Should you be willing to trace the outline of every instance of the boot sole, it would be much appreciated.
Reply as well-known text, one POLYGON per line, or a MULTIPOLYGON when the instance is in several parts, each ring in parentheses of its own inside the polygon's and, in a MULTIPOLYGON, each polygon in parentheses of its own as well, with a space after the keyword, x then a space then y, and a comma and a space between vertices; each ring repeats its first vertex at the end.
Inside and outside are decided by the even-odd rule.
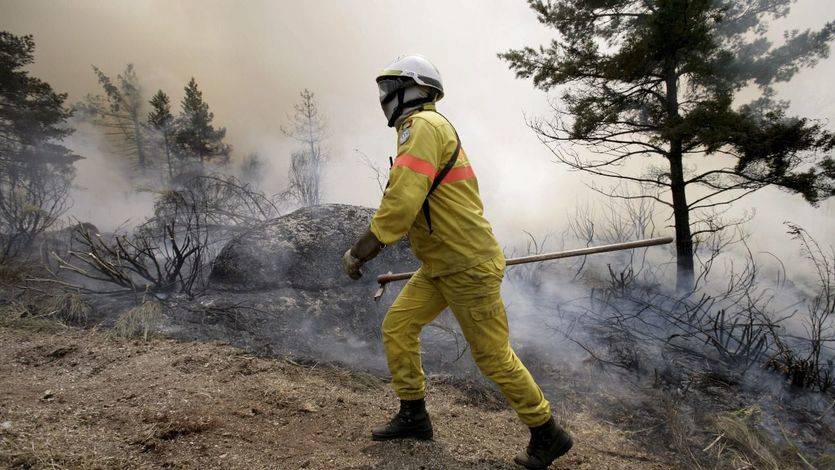
POLYGON ((404 439, 429 440, 433 440, 433 430, 427 431, 420 431, 412 432, 405 434, 387 436, 389 435, 378 435, 372 434, 372 441, 384 441, 404 439))
POLYGON ((514 463, 521 466, 531 470, 540 470, 549 468, 552 463, 559 458, 566 454, 573 446, 573 439, 569 438, 567 442, 556 451, 556 454, 550 462, 545 465, 532 465, 525 462, 521 460, 517 457, 514 458, 514 463))

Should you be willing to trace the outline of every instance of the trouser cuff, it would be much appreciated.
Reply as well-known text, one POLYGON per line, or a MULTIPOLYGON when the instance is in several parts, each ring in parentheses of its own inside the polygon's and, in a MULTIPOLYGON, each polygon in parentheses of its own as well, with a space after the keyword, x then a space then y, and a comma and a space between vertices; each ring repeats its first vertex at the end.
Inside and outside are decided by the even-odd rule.
POLYGON ((530 428, 535 428, 543 425, 549 422, 552 417, 551 414, 540 417, 536 417, 533 419, 526 417, 520 417, 523 423, 530 428))
POLYGON ((404 400, 412 401, 413 400, 421 400, 425 398, 425 392, 403 393, 398 392, 397 394, 399 399, 404 400))

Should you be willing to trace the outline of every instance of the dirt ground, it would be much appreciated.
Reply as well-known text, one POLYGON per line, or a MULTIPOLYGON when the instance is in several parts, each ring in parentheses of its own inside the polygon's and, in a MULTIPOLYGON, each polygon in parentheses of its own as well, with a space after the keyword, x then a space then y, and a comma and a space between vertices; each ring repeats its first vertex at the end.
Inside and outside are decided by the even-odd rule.
MULTIPOLYGON (((511 411, 478 404, 471 391, 452 380, 430 379, 428 405, 435 427, 435 441, 371 442, 368 429, 394 413, 397 402, 383 379, 322 364, 300 364, 292 360, 255 357, 224 344, 165 341, 124 341, 104 332, 67 329, 52 332, 0 329, 0 466, 15 468, 263 468, 392 469, 513 468, 512 455, 526 444, 527 433, 511 411)), ((552 467, 567 469, 668 469, 672 464, 657 455, 648 455, 628 440, 628 433, 579 413, 574 415, 570 428, 577 443, 572 451, 552 467)))

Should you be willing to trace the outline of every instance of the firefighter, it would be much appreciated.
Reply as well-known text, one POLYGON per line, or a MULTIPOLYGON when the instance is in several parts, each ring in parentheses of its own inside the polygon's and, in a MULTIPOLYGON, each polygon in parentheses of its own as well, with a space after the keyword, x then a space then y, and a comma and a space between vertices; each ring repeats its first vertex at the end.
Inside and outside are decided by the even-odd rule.
POLYGON ((376 256, 384 246, 394 243, 407 234, 413 251, 422 264, 388 310, 382 325, 382 335, 393 387, 400 400, 400 410, 389 422, 372 430, 374 441, 404 438, 431 439, 434 432, 425 405, 425 380, 421 362, 419 340, 421 329, 449 306, 459 323, 476 363, 484 375, 497 384, 522 422, 531 429, 530 443, 514 460, 527 468, 545 468, 572 447, 571 436, 554 422, 549 403, 529 372, 510 347, 507 317, 500 291, 505 265, 505 258, 484 215, 476 177, 455 129, 447 119, 436 111, 435 104, 444 94, 440 73, 428 60, 421 56, 412 55, 398 58, 377 76, 380 101, 389 126, 397 129, 397 155, 390 172, 388 185, 368 231, 343 256, 343 269, 352 279, 359 279, 361 266, 376 256))

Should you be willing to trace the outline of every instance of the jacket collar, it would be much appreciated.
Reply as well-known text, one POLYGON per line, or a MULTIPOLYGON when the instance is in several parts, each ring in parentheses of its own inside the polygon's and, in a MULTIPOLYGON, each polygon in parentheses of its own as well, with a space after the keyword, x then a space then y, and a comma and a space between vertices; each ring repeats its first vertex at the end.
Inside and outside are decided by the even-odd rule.
POLYGON ((409 119, 413 115, 419 112, 424 111, 436 111, 436 107, 435 103, 427 103, 409 113, 409 114, 401 118, 401 123, 397 127, 398 133, 402 127, 409 119))

